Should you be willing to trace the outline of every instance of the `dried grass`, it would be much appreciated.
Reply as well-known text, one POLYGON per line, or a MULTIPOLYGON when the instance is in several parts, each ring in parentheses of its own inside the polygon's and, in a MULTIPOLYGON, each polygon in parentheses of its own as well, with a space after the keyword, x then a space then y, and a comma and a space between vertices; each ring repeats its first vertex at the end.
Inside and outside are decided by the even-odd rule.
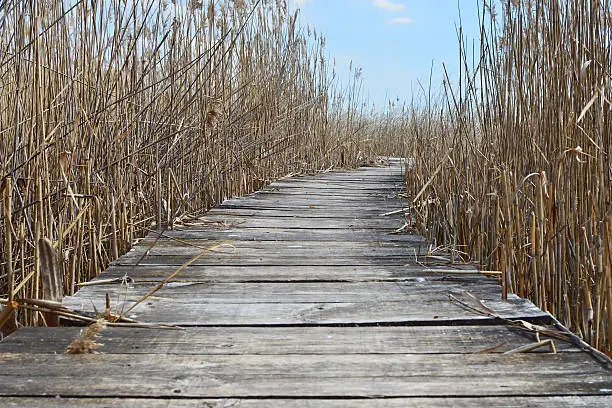
POLYGON ((523 1, 503 2, 499 16, 493 17, 488 3, 483 6, 481 49, 470 64, 465 41, 461 38, 461 73, 458 87, 450 87, 447 77, 444 97, 438 101, 427 98, 420 108, 413 107, 399 115, 392 132, 404 134, 406 156, 413 159, 407 175, 408 188, 416 198, 412 204, 415 225, 437 243, 465 251, 464 259, 480 263, 486 269, 502 271, 504 293, 512 292, 531 299, 541 308, 550 312, 582 338, 606 353, 612 353, 612 196, 610 186, 612 163, 610 156, 612 144, 611 76, 612 72, 612 6, 608 0, 584 2, 554 0, 549 2, 523 1))

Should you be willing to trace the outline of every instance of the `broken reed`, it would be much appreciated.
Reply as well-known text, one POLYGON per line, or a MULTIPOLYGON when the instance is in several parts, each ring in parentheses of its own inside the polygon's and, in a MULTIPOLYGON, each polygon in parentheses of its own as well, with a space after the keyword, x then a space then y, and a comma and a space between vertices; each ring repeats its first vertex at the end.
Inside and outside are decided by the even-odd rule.
POLYGON ((498 2, 499 16, 488 1, 482 10, 482 47, 473 64, 468 63, 465 43, 461 37, 461 74, 458 88, 446 88, 446 106, 431 129, 431 116, 415 109, 410 124, 405 126, 409 146, 406 154, 414 160, 414 168, 407 173, 408 188, 415 194, 431 179, 433 183, 413 206, 422 231, 453 249, 456 256, 479 262, 486 268, 504 271, 504 290, 529 298, 543 309, 549 311, 590 343, 609 354, 612 350, 612 201, 611 196, 612 164, 612 90, 612 12, 609 0, 575 1, 517 1, 498 2))
MULTIPOLYGON (((3 187, 0 268, 0 298, 39 298, 41 266, 48 262, 37 243, 49 238, 58 256, 67 294, 72 294, 79 283, 89 280, 154 225, 174 224, 229 197, 253 191, 274 178, 291 172, 314 171, 337 165, 354 165, 366 155, 368 146, 355 136, 360 114, 356 102, 340 98, 341 92, 329 81, 330 73, 324 54, 324 38, 313 31, 299 27, 284 1, 203 1, 175 2, 139 0, 129 1, 40 1, 0 2, 0 175, 3 187)), ((21 313, 21 322, 36 325, 39 316, 21 313)))

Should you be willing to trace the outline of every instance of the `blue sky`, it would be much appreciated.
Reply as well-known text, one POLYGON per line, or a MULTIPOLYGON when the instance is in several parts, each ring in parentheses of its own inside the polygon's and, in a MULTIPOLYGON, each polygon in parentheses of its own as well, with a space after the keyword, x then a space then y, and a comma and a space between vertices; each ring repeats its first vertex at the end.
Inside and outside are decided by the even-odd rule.
POLYGON ((483 0, 289 0, 291 7, 300 7, 301 24, 313 26, 326 37, 327 50, 330 60, 335 58, 337 75, 345 82, 349 76, 349 62, 353 60, 353 66, 363 68, 363 93, 381 109, 386 106, 389 98, 409 101, 414 92, 418 92, 418 79, 427 87, 432 61, 435 86, 440 87, 443 73, 442 62, 446 63, 450 75, 456 79, 459 59, 456 30, 460 14, 465 35, 470 41, 478 39, 478 12, 483 0))

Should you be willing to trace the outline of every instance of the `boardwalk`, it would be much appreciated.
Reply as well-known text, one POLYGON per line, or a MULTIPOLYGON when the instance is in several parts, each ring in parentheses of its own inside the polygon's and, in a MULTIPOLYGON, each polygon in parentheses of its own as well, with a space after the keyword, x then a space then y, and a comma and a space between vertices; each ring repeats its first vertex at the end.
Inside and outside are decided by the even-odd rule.
POLYGON ((64 354, 67 347, 79 334, 80 328, 23 328, 0 343, 0 405, 7 406, 64 407, 74 406, 213 407, 355 407, 494 406, 610 406, 612 402, 612 373, 585 353, 563 342, 555 342, 558 352, 503 353, 534 342, 534 338, 501 321, 474 312, 449 299, 449 294, 469 302, 468 291, 504 318, 519 318, 545 326, 551 323, 547 315, 527 301, 513 296, 503 303, 496 281, 467 266, 450 265, 442 256, 428 256, 428 244, 418 235, 390 234, 405 223, 402 215, 380 216, 401 207, 402 169, 396 162, 393 166, 279 180, 263 191, 243 198, 229 200, 196 223, 165 232, 161 238, 152 233, 96 280, 129 277, 131 284, 109 283, 88 286, 63 302, 67 307, 84 312, 104 312, 106 293, 110 295, 111 311, 123 312, 183 265, 192 262, 163 287, 126 314, 130 318, 149 323, 175 325, 181 329, 108 327, 98 333, 99 354, 64 354))

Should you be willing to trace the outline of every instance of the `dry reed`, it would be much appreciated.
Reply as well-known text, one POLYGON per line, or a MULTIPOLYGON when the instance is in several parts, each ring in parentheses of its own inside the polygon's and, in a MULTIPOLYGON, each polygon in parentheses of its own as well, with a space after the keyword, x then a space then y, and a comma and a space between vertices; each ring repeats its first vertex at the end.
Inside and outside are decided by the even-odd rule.
POLYGON ((406 150, 413 164, 407 175, 408 188, 415 196, 427 182, 431 183, 412 204, 417 227, 431 238, 453 250, 455 256, 482 264, 484 268, 503 271, 503 293, 513 292, 531 299, 541 308, 550 312, 581 337, 609 355, 612 351, 612 203, 611 197, 612 163, 610 156, 612 141, 611 83, 612 63, 612 8, 608 0, 576 1, 551 0, 546 2, 510 0, 492 4, 486 1, 481 13, 482 31, 481 45, 473 63, 469 61, 466 43, 460 31, 461 69, 458 86, 450 88, 447 76, 445 98, 438 103, 427 100, 426 107, 408 110, 408 121, 395 130, 405 133, 406 150))

